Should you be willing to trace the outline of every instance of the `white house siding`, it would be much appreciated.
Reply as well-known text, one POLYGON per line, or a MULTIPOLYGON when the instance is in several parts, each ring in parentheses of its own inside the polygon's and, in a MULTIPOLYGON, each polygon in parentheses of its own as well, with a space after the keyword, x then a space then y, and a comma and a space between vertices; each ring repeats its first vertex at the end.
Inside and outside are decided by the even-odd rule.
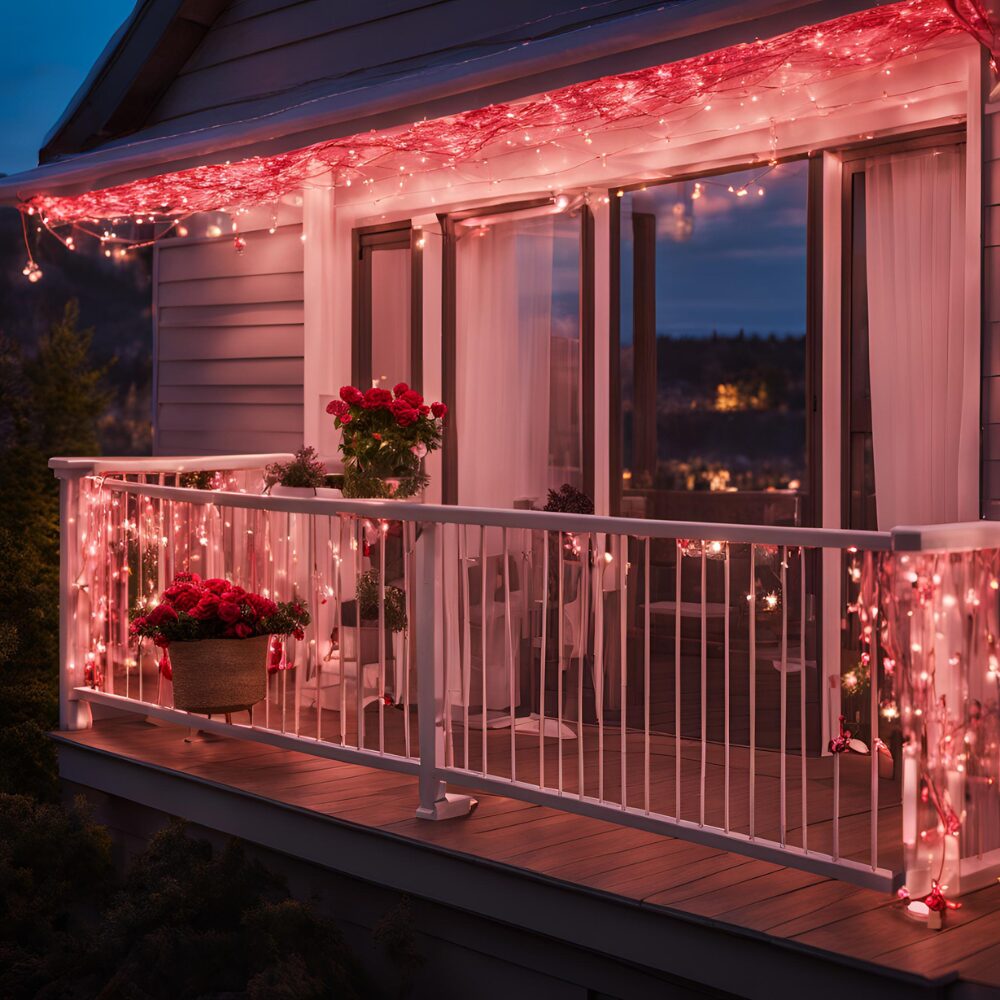
POLYGON ((274 235, 250 225, 241 229, 248 245, 244 255, 236 254, 230 233, 214 239, 197 238, 164 242, 156 248, 156 450, 160 454, 292 451, 303 442, 303 251, 299 211, 283 210, 281 222, 274 235))

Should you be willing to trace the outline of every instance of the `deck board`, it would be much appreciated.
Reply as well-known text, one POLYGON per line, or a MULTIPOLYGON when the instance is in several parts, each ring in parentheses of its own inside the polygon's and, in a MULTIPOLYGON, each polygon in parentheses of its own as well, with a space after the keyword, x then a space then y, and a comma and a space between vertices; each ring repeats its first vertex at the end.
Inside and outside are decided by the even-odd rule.
POLYGON ((819 876, 710 847, 500 796, 475 793, 481 804, 469 818, 432 824, 415 818, 416 777, 226 738, 185 740, 186 730, 130 719, 103 720, 89 730, 61 734, 59 738, 250 792, 274 802, 304 808, 348 822, 567 883, 764 934, 814 950, 871 962, 881 967, 932 979, 957 970, 971 981, 1000 988, 1000 884, 964 896, 962 909, 948 913, 945 930, 936 933, 908 918, 891 897, 819 876))

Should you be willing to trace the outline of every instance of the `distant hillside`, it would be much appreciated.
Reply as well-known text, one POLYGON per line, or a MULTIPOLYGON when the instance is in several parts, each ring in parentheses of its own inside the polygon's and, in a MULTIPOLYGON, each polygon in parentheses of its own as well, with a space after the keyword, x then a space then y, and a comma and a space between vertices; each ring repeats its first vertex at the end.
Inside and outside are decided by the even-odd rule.
POLYGON ((105 258, 95 241, 87 241, 78 252, 69 251, 47 234, 39 235, 29 230, 34 256, 43 271, 43 278, 33 285, 21 274, 26 258, 19 213, 13 208, 0 208, 0 333, 20 343, 25 353, 32 354, 40 336, 61 313, 68 298, 79 299, 81 327, 94 327, 95 361, 118 358, 109 375, 116 399, 101 428, 104 453, 145 453, 150 448, 152 330, 151 252, 140 252, 123 261, 105 258))

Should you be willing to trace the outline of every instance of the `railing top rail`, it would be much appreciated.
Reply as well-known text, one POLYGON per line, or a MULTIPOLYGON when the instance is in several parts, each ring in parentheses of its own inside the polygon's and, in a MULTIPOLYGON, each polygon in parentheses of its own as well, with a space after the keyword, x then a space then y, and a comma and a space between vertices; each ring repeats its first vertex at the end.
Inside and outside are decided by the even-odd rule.
POLYGON ((179 456, 78 457, 54 457, 49 460, 49 467, 58 477, 60 473, 79 474, 102 474, 115 473, 138 474, 180 473, 206 471, 231 471, 262 468, 275 462, 290 460, 293 456, 289 453, 263 453, 258 454, 179 456))
POLYGON ((852 548, 887 551, 892 548, 892 533, 833 529, 658 520, 558 513, 532 510, 480 508, 386 500, 356 500, 319 497, 289 497, 159 486, 109 478, 104 480, 105 487, 116 491, 168 500, 228 507, 330 516, 349 514, 379 519, 584 533, 604 533, 645 537, 813 547, 852 548))

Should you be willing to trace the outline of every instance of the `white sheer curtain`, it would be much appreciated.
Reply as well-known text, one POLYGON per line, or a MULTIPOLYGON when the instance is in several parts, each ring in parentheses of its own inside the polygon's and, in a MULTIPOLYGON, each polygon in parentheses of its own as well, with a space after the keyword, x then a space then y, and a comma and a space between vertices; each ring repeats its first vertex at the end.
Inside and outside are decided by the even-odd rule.
POLYGON ((956 146, 872 160, 866 164, 866 239, 873 445, 878 525, 881 530, 904 524, 944 523, 978 518, 978 331, 974 317, 966 315, 965 258, 965 182, 964 151, 956 146))
POLYGON ((549 375, 552 311, 553 247, 552 218, 508 222, 463 234, 457 243, 457 290, 456 425, 458 442, 459 502, 464 505, 509 508, 516 499, 531 497, 544 502, 549 482, 549 375))

